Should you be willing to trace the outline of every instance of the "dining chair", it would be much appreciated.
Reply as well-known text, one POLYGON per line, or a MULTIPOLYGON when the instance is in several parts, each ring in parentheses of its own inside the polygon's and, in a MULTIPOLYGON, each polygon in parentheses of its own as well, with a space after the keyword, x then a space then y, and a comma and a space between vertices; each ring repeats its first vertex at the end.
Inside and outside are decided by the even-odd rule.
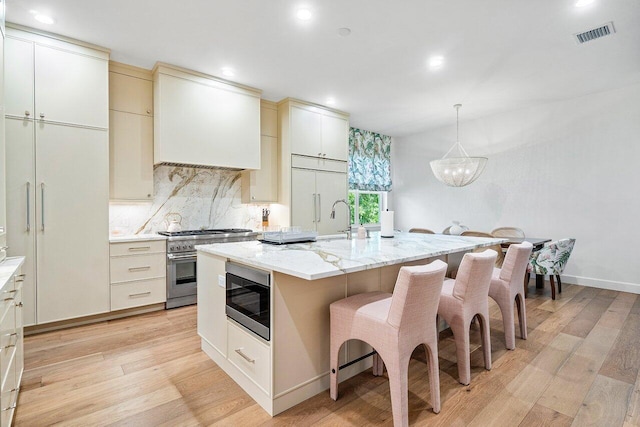
POLYGON ((545 244, 543 248, 538 251, 533 252, 529 261, 528 271, 528 275, 532 272, 538 275, 544 276, 549 275, 549 279, 551 288, 552 299, 555 300, 556 295, 554 275, 558 282, 558 292, 561 293, 562 291, 560 275, 562 274, 574 247, 576 239, 571 238, 567 238, 545 244))
POLYGON ((447 264, 439 259, 427 265, 401 267, 398 275, 393 293, 373 292, 358 294, 335 302, 330 305, 330 395, 333 400, 338 400, 338 363, 340 347, 348 340, 355 339, 367 342, 376 352, 373 357, 373 375, 382 375, 384 366, 388 370, 394 427, 408 426, 408 368, 412 352, 419 345, 424 345, 428 363, 431 396, 433 411, 438 414, 441 409, 438 352, 437 310, 447 264))
MULTIPOLYGON (((473 252, 477 253, 478 252, 482 252, 488 248, 496 251, 497 255, 496 261, 495 263, 495 267, 500 268, 503 264, 504 256, 501 244, 496 244, 487 247, 475 249, 473 252)), ((489 238, 494 238, 496 237, 488 233, 475 231, 464 231, 460 236, 480 237, 489 238)))
POLYGON ((409 233, 414 233, 431 234, 435 234, 432 230, 424 228, 411 228, 409 231, 409 233))
POLYGON ((456 352, 459 380, 461 384, 466 385, 470 384, 470 326, 473 319, 477 317, 481 332, 485 366, 486 370, 491 370, 491 348, 488 301, 488 294, 497 253, 493 250, 488 249, 480 253, 466 253, 461 262, 456 279, 445 279, 443 286, 437 313, 449 324, 453 333, 456 346, 456 352))
POLYGON ((491 235, 495 237, 513 237, 524 238, 526 237, 524 232, 522 229, 515 227, 499 227, 491 231, 491 235))
POLYGON ((494 268, 492 276, 489 291, 489 295, 498 305, 502 314, 506 348, 510 350, 515 349, 514 304, 514 300, 517 308, 520 330, 522 339, 527 339, 527 334, 526 311, 524 289, 522 285, 522 279, 526 271, 533 246, 530 242, 523 242, 523 243, 510 245, 503 263, 502 268, 494 268))

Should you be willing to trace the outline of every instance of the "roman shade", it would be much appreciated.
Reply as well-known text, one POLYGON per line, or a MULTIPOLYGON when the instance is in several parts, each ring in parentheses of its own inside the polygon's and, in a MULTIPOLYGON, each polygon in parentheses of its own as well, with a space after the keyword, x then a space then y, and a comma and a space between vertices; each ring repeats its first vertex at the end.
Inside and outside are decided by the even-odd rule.
POLYGON ((391 191, 392 186, 391 173, 391 137, 370 131, 354 128, 350 128, 349 135, 349 152, 348 169, 349 189, 353 190, 368 191, 391 191))

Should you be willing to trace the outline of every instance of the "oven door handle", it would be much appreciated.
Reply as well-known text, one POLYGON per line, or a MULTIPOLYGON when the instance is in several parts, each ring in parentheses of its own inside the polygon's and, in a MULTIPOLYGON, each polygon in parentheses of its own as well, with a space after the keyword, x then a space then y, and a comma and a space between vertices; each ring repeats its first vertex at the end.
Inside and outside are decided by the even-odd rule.
POLYGON ((197 255, 196 254, 176 255, 172 254, 168 254, 167 256, 168 260, 184 260, 191 259, 195 260, 197 259, 197 255))

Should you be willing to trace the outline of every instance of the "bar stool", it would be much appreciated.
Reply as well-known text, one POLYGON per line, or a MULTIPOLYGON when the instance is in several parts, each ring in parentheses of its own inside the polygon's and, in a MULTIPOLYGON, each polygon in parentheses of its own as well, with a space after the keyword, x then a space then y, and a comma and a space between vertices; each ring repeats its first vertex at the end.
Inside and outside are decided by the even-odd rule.
POLYGON ((520 244, 513 244, 509 246, 502 268, 494 268, 489 291, 489 296, 496 301, 502 313, 505 337, 506 348, 510 350, 515 349, 514 304, 514 299, 517 307, 520 328, 522 340, 527 338, 526 309, 524 291, 521 280, 526 271, 533 246, 530 242, 524 242, 520 244))
POLYGON ((465 253, 455 279, 448 279, 444 282, 438 310, 438 315, 443 317, 450 326, 454 336, 459 378, 461 384, 466 385, 470 384, 470 346, 469 331, 472 319, 477 316, 481 331, 485 366, 487 370, 491 370, 491 350, 488 299, 488 294, 493 270, 497 255, 494 250, 489 249, 480 253, 465 253))
POLYGON ((330 395, 333 400, 338 400, 338 359, 341 346, 350 339, 358 339, 366 342, 375 349, 373 364, 373 375, 382 375, 385 364, 389 375, 394 427, 408 426, 408 364, 413 351, 420 343, 425 346, 428 363, 431 396, 433 411, 438 414, 441 410, 438 353, 438 339, 436 315, 447 264, 439 259, 427 265, 420 266, 402 267, 399 272, 393 293, 374 292, 359 294, 335 302, 330 305, 330 319, 331 326, 330 349, 330 395))

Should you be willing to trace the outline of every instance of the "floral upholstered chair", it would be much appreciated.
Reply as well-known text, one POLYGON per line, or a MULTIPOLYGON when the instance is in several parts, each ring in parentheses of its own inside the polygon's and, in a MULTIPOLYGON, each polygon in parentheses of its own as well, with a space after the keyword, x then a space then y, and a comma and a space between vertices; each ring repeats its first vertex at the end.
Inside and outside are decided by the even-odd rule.
POLYGON ((575 243, 575 239, 563 239, 557 241, 548 243, 540 250, 532 253, 529 263, 528 272, 544 276, 549 275, 551 288, 552 297, 555 301, 555 292, 554 275, 558 282, 558 292, 562 293, 560 276, 564 269, 573 249, 575 243))

